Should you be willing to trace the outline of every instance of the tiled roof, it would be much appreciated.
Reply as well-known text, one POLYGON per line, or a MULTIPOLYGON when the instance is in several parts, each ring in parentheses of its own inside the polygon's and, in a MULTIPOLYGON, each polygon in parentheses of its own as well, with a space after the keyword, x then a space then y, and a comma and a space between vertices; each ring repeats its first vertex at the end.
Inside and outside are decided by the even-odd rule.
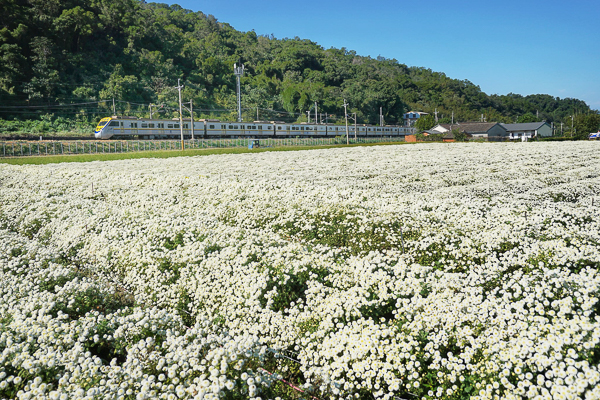
POLYGON ((515 131, 530 131, 537 130, 547 122, 533 122, 531 123, 527 123, 505 124, 501 124, 506 130, 510 132, 515 131))
POLYGON ((489 131, 493 127, 499 123, 492 122, 494 123, 478 122, 464 122, 462 123, 457 123, 452 125, 450 124, 441 124, 439 125, 450 131, 454 129, 458 129, 459 131, 471 134, 478 133, 485 133, 489 131))

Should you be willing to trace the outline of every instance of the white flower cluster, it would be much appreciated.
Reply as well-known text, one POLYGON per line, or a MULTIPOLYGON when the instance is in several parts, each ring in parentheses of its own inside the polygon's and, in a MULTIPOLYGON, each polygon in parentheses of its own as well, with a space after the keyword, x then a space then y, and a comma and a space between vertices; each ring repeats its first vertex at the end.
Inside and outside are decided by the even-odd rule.
POLYGON ((583 143, 429 144, 145 160, 29 166, 0 166, 0 398, 270 398, 308 395, 323 398, 600 399, 600 145, 583 143))

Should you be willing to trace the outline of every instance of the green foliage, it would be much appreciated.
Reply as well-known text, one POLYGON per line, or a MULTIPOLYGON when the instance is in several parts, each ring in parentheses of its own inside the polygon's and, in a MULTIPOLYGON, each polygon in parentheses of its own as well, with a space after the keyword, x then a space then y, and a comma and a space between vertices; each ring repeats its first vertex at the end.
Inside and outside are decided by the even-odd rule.
POLYGON ((538 120, 535 115, 534 115, 530 112, 528 112, 523 115, 519 116, 517 120, 517 123, 525 123, 538 122, 538 120))
POLYGON ((443 134, 432 134, 426 135, 422 133, 418 133, 416 136, 418 141, 425 142, 439 142, 443 141, 443 134))
MULTIPOLYGON (((174 116, 178 100, 176 85, 179 78, 184 85, 184 99, 192 99, 200 117, 228 119, 236 116, 223 109, 235 109, 235 79, 231 71, 234 63, 243 62, 247 71, 242 79, 244 120, 255 120, 257 108, 261 109, 259 119, 301 121, 317 100, 320 112, 329 114, 331 123, 341 118, 344 98, 351 104, 348 112, 357 114, 358 123, 378 124, 381 106, 386 124, 402 124, 404 111, 415 109, 431 113, 437 108, 441 122, 449 122, 453 111, 455 121, 479 120, 482 113, 488 121, 511 122, 538 114, 540 120, 563 122, 575 112, 589 113, 590 109, 582 100, 561 99, 546 95, 488 95, 468 80, 457 80, 425 68, 407 66, 394 59, 363 57, 348 49, 326 49, 314 42, 297 38, 276 39, 272 36, 260 36, 253 32, 240 32, 208 15, 160 3, 146 3, 139 0, 49 1, 20 2, 11 0, 9 7, 5 7, 0 32, 0 102, 23 107, 17 114, 14 109, 0 109, 0 133, 15 132, 43 133, 68 130, 90 132, 99 118, 111 114, 113 97, 117 114, 149 116, 147 103, 163 104, 164 117, 174 116), (51 120, 44 122, 39 111, 54 103, 72 106, 55 109, 51 120), (264 110, 286 110, 290 115, 264 110), (110 100, 85 106, 80 103, 110 100)), ((430 117, 419 121, 420 130, 433 127, 430 117)))
POLYGON ((434 127, 436 124, 435 118, 431 115, 429 114, 427 115, 421 116, 415 123, 415 127, 419 130, 421 131, 428 130, 434 127))
POLYGON ((600 115, 596 113, 592 113, 588 114, 580 114, 574 117, 574 124, 575 132, 573 136, 574 139, 587 139, 590 133, 594 133, 600 131, 600 115))
POLYGON ((452 130, 452 133, 456 142, 462 142, 466 141, 466 133, 455 128, 455 129, 452 130))

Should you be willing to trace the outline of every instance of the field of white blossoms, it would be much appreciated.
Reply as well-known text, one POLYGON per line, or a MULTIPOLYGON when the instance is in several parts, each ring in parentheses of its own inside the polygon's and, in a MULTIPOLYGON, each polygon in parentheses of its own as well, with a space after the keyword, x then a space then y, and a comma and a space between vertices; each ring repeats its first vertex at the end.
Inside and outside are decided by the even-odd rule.
POLYGON ((161 159, 26 166, 0 165, 0 398, 97 399, 190 398, 209 399, 286 398, 323 399, 512 399, 600 399, 600 143, 430 144, 161 159))

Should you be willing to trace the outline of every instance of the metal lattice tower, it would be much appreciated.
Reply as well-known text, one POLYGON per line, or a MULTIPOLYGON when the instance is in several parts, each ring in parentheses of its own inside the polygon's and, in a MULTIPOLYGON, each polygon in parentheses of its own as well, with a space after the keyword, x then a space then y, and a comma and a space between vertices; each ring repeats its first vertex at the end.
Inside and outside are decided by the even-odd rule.
POLYGON ((237 93, 238 115, 238 122, 242 122, 241 105, 241 92, 240 79, 244 72, 244 67, 243 63, 239 68, 236 63, 235 65, 234 63, 234 75, 236 76, 237 86, 237 93))

